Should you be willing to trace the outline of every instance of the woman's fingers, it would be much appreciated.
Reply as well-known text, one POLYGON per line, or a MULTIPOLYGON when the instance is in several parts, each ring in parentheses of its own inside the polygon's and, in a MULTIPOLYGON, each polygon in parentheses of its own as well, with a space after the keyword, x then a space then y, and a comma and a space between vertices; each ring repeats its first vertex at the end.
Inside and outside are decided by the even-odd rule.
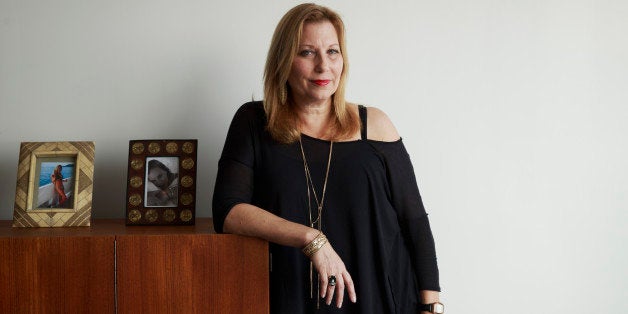
POLYGON ((344 284, 345 284, 349 298, 351 302, 356 303, 357 301, 357 297, 353 281, 349 273, 345 272, 343 275, 344 284))
MULTIPOLYGON (((343 275, 339 275, 337 281, 335 289, 336 293, 336 305, 339 309, 342 305, 344 297, 345 285, 343 278, 343 275)), ((331 304, 331 297, 328 303, 329 304, 331 304)))
MULTIPOLYGON (((331 285, 332 279, 331 274, 327 279, 326 293, 325 302, 327 305, 330 305, 334 296, 334 290, 339 291, 339 289, 336 289, 336 285, 331 285)), ((335 281, 335 277, 334 275, 334 280, 332 281, 335 281)))
POLYGON ((321 298, 326 298, 327 294, 328 284, 328 280, 327 273, 325 272, 319 272, 319 294, 321 298))

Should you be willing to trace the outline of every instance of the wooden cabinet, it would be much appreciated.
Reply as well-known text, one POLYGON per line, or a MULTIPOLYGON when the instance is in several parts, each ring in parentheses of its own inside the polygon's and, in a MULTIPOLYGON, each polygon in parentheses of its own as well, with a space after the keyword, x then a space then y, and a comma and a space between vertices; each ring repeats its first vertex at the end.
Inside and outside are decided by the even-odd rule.
POLYGON ((197 219, 196 226, 125 226, 123 220, 94 220, 91 227, 55 228, 10 228, 10 221, 0 221, 0 312, 18 313, 268 313, 268 244, 262 240, 240 236, 215 234, 210 219, 197 219))
POLYGON ((260 240, 226 235, 126 235, 117 237, 116 245, 117 255, 118 305, 119 313, 239 313, 268 313, 268 249, 260 240))
POLYGON ((93 237, 75 236, 77 237, 0 237, 0 313, 115 313, 113 272, 114 266, 113 236, 93 237))

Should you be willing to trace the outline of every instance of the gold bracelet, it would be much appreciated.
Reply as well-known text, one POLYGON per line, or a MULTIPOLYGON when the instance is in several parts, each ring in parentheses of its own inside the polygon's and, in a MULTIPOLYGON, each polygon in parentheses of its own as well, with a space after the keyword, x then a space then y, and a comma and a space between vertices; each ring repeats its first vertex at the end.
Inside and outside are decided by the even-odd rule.
POLYGON ((326 237, 322 232, 318 232, 320 233, 308 244, 302 249, 302 252, 308 257, 310 257, 316 253, 322 246, 328 242, 327 238, 326 237))

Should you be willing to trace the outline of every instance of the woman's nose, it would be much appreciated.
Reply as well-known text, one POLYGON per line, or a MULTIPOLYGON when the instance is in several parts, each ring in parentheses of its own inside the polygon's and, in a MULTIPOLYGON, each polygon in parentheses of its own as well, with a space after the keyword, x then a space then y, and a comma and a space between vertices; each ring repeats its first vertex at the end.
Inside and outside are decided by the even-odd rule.
POLYGON ((325 72, 328 68, 329 64, 329 60, 327 59, 327 55, 320 53, 322 54, 317 54, 316 59, 315 57, 316 66, 315 68, 317 72, 325 72))

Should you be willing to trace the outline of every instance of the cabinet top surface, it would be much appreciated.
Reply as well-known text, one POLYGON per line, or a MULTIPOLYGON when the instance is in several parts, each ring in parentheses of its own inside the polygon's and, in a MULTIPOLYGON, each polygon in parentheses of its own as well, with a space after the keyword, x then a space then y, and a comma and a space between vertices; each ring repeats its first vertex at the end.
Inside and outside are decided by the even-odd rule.
POLYGON ((66 236, 99 236, 150 235, 179 234, 215 234, 213 226, 213 222, 211 218, 196 218, 196 224, 192 226, 127 226, 124 219, 92 219, 90 227, 36 227, 32 228, 18 227, 12 227, 12 221, 8 220, 0 220, 0 238, 5 237, 53 237, 57 236, 61 237, 66 236))

